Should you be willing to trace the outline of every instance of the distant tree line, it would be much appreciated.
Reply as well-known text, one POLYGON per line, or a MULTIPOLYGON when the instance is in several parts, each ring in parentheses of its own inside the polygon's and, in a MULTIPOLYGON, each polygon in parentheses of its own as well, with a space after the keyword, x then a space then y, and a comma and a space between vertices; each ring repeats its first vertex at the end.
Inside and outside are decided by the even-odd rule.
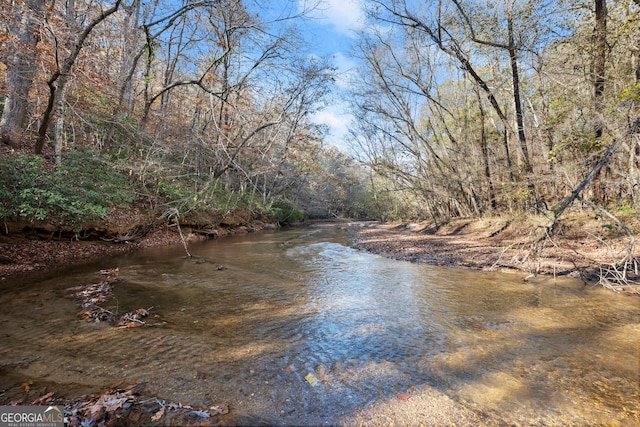
MULTIPOLYGON (((103 213, 107 207, 72 197, 80 178, 95 160, 127 178, 136 200, 152 211, 189 213, 206 211, 218 215, 237 209, 258 214, 304 210, 309 217, 343 216, 380 219, 425 218, 439 222, 455 216, 476 216, 533 210, 559 213, 579 196, 590 203, 628 213, 637 212, 640 201, 640 146, 633 126, 640 115, 640 6, 638 1, 428 0, 369 0, 364 3, 369 21, 353 48, 360 67, 352 75, 348 97, 354 119, 349 136, 351 151, 348 155, 328 145, 327 130, 309 119, 331 99, 335 71, 329 61, 310 54, 299 29, 309 11, 320 4, 307 3, 310 10, 300 10, 300 2, 248 2, 240 0, 64 0, 2 0, 0 15, 0 138, 5 172, 0 173, 2 216, 44 217, 64 204, 82 205, 72 212, 103 213), (52 179, 35 178, 48 173, 52 179)), ((114 188, 121 178, 104 174, 105 188, 114 188)), ((112 200, 132 200, 120 193, 112 200)))

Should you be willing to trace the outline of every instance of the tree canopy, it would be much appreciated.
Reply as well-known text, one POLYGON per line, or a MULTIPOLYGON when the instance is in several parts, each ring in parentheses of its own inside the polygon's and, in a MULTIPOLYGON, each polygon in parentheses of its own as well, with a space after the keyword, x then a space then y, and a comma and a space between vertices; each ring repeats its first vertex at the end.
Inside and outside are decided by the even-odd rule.
MULTIPOLYGON (((329 59, 315 56, 301 35, 308 13, 320 4, 290 0, 275 3, 238 0, 65 0, 3 0, 0 15, 0 95, 2 114, 0 125, 4 170, 3 216, 42 216, 57 209, 42 210, 43 197, 32 190, 51 192, 65 176, 83 177, 83 165, 96 161, 127 178, 135 195, 154 209, 174 212, 225 211, 238 208, 250 211, 300 209, 313 216, 346 216, 376 218, 428 218, 438 222, 453 217, 530 210, 559 212, 585 177, 590 177, 579 190, 586 199, 601 206, 636 212, 640 201, 639 145, 635 131, 640 94, 640 5, 636 2, 502 0, 365 1, 368 22, 352 47, 360 68, 351 77, 349 92, 335 92, 335 70, 329 59), (347 154, 330 146, 326 130, 310 118, 329 103, 333 95, 348 100, 352 117, 347 154), (56 178, 35 182, 34 166, 56 178), (29 152, 42 162, 16 152, 29 152)), ((104 211, 97 208, 81 210, 96 215, 104 211)))

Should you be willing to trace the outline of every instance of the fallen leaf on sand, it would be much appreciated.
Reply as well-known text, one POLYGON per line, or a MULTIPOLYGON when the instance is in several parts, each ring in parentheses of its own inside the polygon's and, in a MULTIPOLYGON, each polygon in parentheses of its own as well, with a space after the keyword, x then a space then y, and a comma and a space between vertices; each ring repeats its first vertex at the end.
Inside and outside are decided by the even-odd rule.
POLYGON ((114 412, 122 407, 128 399, 128 397, 120 395, 119 393, 115 395, 105 394, 101 395, 97 402, 96 402, 88 408, 88 412, 93 419, 104 412, 114 412))
POLYGON ((318 384, 318 380, 314 373, 309 372, 305 377, 305 379, 310 385, 315 387, 318 384))
POLYGON ((151 421, 156 422, 157 422, 161 419, 164 414, 166 410, 166 406, 162 406, 151 418, 151 421))
POLYGON ((32 402, 32 405, 37 405, 49 400, 54 394, 54 392, 49 392, 32 402))
POLYGON ((221 415, 224 415, 229 413, 229 409, 228 404, 223 402, 219 402, 212 405, 209 409, 211 411, 216 412, 221 415))

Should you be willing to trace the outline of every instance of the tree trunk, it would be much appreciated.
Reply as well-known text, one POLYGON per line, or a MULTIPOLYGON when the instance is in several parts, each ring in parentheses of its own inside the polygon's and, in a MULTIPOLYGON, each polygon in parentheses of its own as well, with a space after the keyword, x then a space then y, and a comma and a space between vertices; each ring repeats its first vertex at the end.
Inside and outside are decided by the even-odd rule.
MULTIPOLYGON (((594 134, 597 141, 601 139, 603 135, 603 123, 601 115, 604 105, 606 58, 606 25, 607 13, 606 0, 595 0, 595 20, 594 37, 595 53, 593 79, 594 97, 594 112, 596 116, 594 126, 594 134)), ((606 190, 605 186, 598 183, 600 180, 600 170, 594 177, 593 195, 602 201, 606 200, 606 190)))
POLYGON ((141 0, 135 0, 127 11, 123 21, 123 47, 119 77, 120 84, 119 91, 118 102, 112 111, 108 130, 103 140, 101 151, 106 152, 111 148, 111 144, 119 117, 125 109, 131 110, 133 105, 133 90, 132 79, 140 59, 144 53, 146 47, 137 47, 138 41, 136 34, 139 25, 141 12, 141 0), (138 49, 138 53, 134 57, 135 49, 138 49))
POLYGON ((56 164, 61 164, 62 160, 62 150, 64 127, 64 115, 66 100, 66 86, 61 85, 61 89, 58 95, 58 99, 56 108, 57 112, 57 116, 56 121, 54 138, 55 160, 56 164))
POLYGON ((36 46, 40 39, 39 32, 40 21, 46 1, 40 0, 28 0, 24 2, 19 2, 15 5, 14 20, 11 24, 10 32, 16 35, 7 62, 7 71, 5 79, 7 90, 2 116, 0 120, 0 140, 4 143, 16 148, 20 148, 22 144, 24 124, 26 120, 29 101, 29 93, 36 70, 35 62, 37 57, 36 46))
POLYGON ((486 123, 485 112, 480 94, 478 90, 475 91, 478 99, 478 103, 480 116, 480 145, 484 167, 484 174, 487 181, 488 189, 488 195, 491 209, 495 210, 497 206, 494 187, 491 174, 487 142, 486 133, 486 123))
MULTIPOLYGON (((606 54, 606 25, 607 13, 606 0, 595 0, 595 35, 594 33, 595 42, 594 85, 594 107, 597 115, 602 111, 605 88, 606 54)), ((601 138, 603 125, 600 118, 597 118, 595 126, 595 134, 596 138, 601 138)))
POLYGON ((524 115, 520 95, 520 88, 519 75, 517 61, 517 52, 513 32, 513 19, 510 15, 508 19, 508 50, 512 72, 512 79, 514 95, 514 102, 516 115, 517 133, 524 160, 525 171, 529 173, 533 172, 529 157, 524 124, 524 115))
POLYGON ((49 126, 53 118, 54 107, 59 101, 58 97, 64 91, 68 76, 75 64, 77 58, 80 53, 84 43, 96 26, 119 9, 122 0, 116 0, 115 4, 110 8, 104 11, 90 22, 74 42, 71 52, 64 62, 61 68, 59 67, 51 76, 47 82, 50 92, 46 110, 43 114, 39 130, 39 134, 35 146, 35 154, 42 154, 49 126))

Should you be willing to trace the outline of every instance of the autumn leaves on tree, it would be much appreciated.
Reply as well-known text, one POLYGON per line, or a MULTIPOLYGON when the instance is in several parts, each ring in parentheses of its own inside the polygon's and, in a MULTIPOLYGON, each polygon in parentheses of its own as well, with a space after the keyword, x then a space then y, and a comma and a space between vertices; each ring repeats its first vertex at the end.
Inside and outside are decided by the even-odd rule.
POLYGON ((2 118, 0 133, 4 147, 35 153, 60 164, 70 150, 87 149, 132 178, 133 184, 144 187, 138 190, 161 214, 178 210, 181 216, 200 209, 226 212, 236 209, 269 211, 274 204, 325 205, 321 215, 351 203, 343 200, 331 208, 327 202, 331 196, 317 185, 329 174, 323 166, 338 154, 323 147, 323 129, 309 120, 312 113, 325 104, 331 88, 333 69, 324 59, 309 54, 297 29, 309 11, 293 1, 258 8, 239 0, 161 1, 120 0, 106 3, 89 0, 46 1, 4 1, 0 19, 2 23, 2 118))

